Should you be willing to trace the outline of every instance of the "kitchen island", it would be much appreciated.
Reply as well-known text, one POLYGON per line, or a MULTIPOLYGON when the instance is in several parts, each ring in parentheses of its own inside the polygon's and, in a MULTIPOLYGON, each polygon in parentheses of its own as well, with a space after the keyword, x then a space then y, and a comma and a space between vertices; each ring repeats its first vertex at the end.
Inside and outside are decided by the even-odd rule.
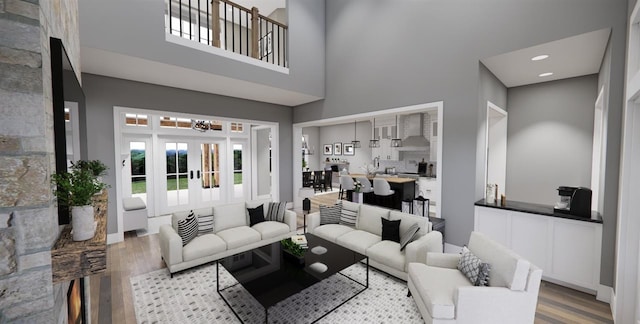
MULTIPOLYGON (((416 197, 415 192, 415 184, 416 180, 411 178, 399 177, 381 177, 386 180, 387 180, 390 185, 391 190, 394 190, 394 194, 392 200, 392 209, 402 210, 402 200, 412 200, 416 197)), ((364 196, 365 203, 375 205, 377 201, 373 193, 364 196)), ((358 174, 352 173, 348 174, 355 180, 357 176, 358 177, 367 177, 373 184, 373 177, 362 174, 358 174)), ((349 198, 350 200, 350 193, 349 198)))

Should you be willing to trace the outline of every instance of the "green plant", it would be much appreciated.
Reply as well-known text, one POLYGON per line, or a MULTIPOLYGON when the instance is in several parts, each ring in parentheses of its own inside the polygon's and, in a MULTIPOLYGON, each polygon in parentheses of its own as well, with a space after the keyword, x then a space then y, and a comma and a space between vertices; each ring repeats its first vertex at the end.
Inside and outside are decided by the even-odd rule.
POLYGON ((283 248, 290 252, 292 254, 298 257, 302 257, 304 254, 304 249, 299 245, 290 240, 292 239, 287 238, 280 241, 283 248))
POLYGON ((76 163, 72 163, 71 171, 53 174, 51 179, 52 183, 55 187, 54 192, 58 200, 58 203, 64 206, 81 206, 92 205, 94 195, 102 191, 107 185, 97 179, 98 175, 105 175, 106 167, 101 161, 79 161, 76 163))
POLYGON ((307 164, 306 160, 303 159, 302 162, 302 167, 304 170, 307 166, 307 164))

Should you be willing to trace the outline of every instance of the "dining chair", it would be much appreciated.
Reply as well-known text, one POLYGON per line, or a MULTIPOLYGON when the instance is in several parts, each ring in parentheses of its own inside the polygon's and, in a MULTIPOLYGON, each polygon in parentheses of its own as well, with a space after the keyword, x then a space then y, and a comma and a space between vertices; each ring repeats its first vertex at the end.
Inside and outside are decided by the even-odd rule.
POLYGON ((323 175, 324 171, 320 170, 316 171, 313 171, 313 185, 314 191, 323 191, 324 187, 324 179, 323 175))

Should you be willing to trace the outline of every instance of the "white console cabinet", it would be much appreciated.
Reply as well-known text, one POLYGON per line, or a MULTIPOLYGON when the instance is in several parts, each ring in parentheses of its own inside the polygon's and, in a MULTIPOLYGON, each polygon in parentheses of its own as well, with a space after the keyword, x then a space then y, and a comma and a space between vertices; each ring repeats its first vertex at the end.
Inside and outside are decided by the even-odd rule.
POLYGON ((594 294, 598 289, 600 278, 602 227, 601 223, 569 219, 504 209, 479 206, 475 205, 475 215, 474 230, 484 233, 513 250, 534 264, 543 269, 543 278, 553 282, 594 294))

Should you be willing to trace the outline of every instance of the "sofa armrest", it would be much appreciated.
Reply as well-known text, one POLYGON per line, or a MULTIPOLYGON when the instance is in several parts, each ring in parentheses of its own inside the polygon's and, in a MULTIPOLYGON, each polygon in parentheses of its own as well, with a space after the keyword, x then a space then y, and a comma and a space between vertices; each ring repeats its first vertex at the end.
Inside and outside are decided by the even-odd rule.
POLYGON ((313 233, 314 229, 319 226, 320 226, 320 214, 319 212, 315 212, 307 215, 306 218, 307 232, 309 233, 313 233))
POLYGON ((412 262, 426 263, 427 253, 432 252, 438 252, 442 251, 443 246, 442 239, 442 234, 437 231, 432 231, 419 238, 419 239, 408 244, 405 249, 406 257, 406 265, 412 262))
POLYGON ((459 254, 446 253, 436 252, 432 252, 427 254, 426 259, 426 264, 430 266, 445 268, 456 269, 460 259, 461 255, 459 254))
POLYGON ((290 227, 290 231, 293 232, 297 230, 297 215, 294 211, 290 210, 286 210, 284 216, 284 223, 286 224, 290 227))
POLYGON ((181 237, 177 234, 174 228, 170 225, 162 225, 159 230, 161 254, 165 262, 168 267, 175 264, 183 262, 182 251, 182 241, 181 237))

